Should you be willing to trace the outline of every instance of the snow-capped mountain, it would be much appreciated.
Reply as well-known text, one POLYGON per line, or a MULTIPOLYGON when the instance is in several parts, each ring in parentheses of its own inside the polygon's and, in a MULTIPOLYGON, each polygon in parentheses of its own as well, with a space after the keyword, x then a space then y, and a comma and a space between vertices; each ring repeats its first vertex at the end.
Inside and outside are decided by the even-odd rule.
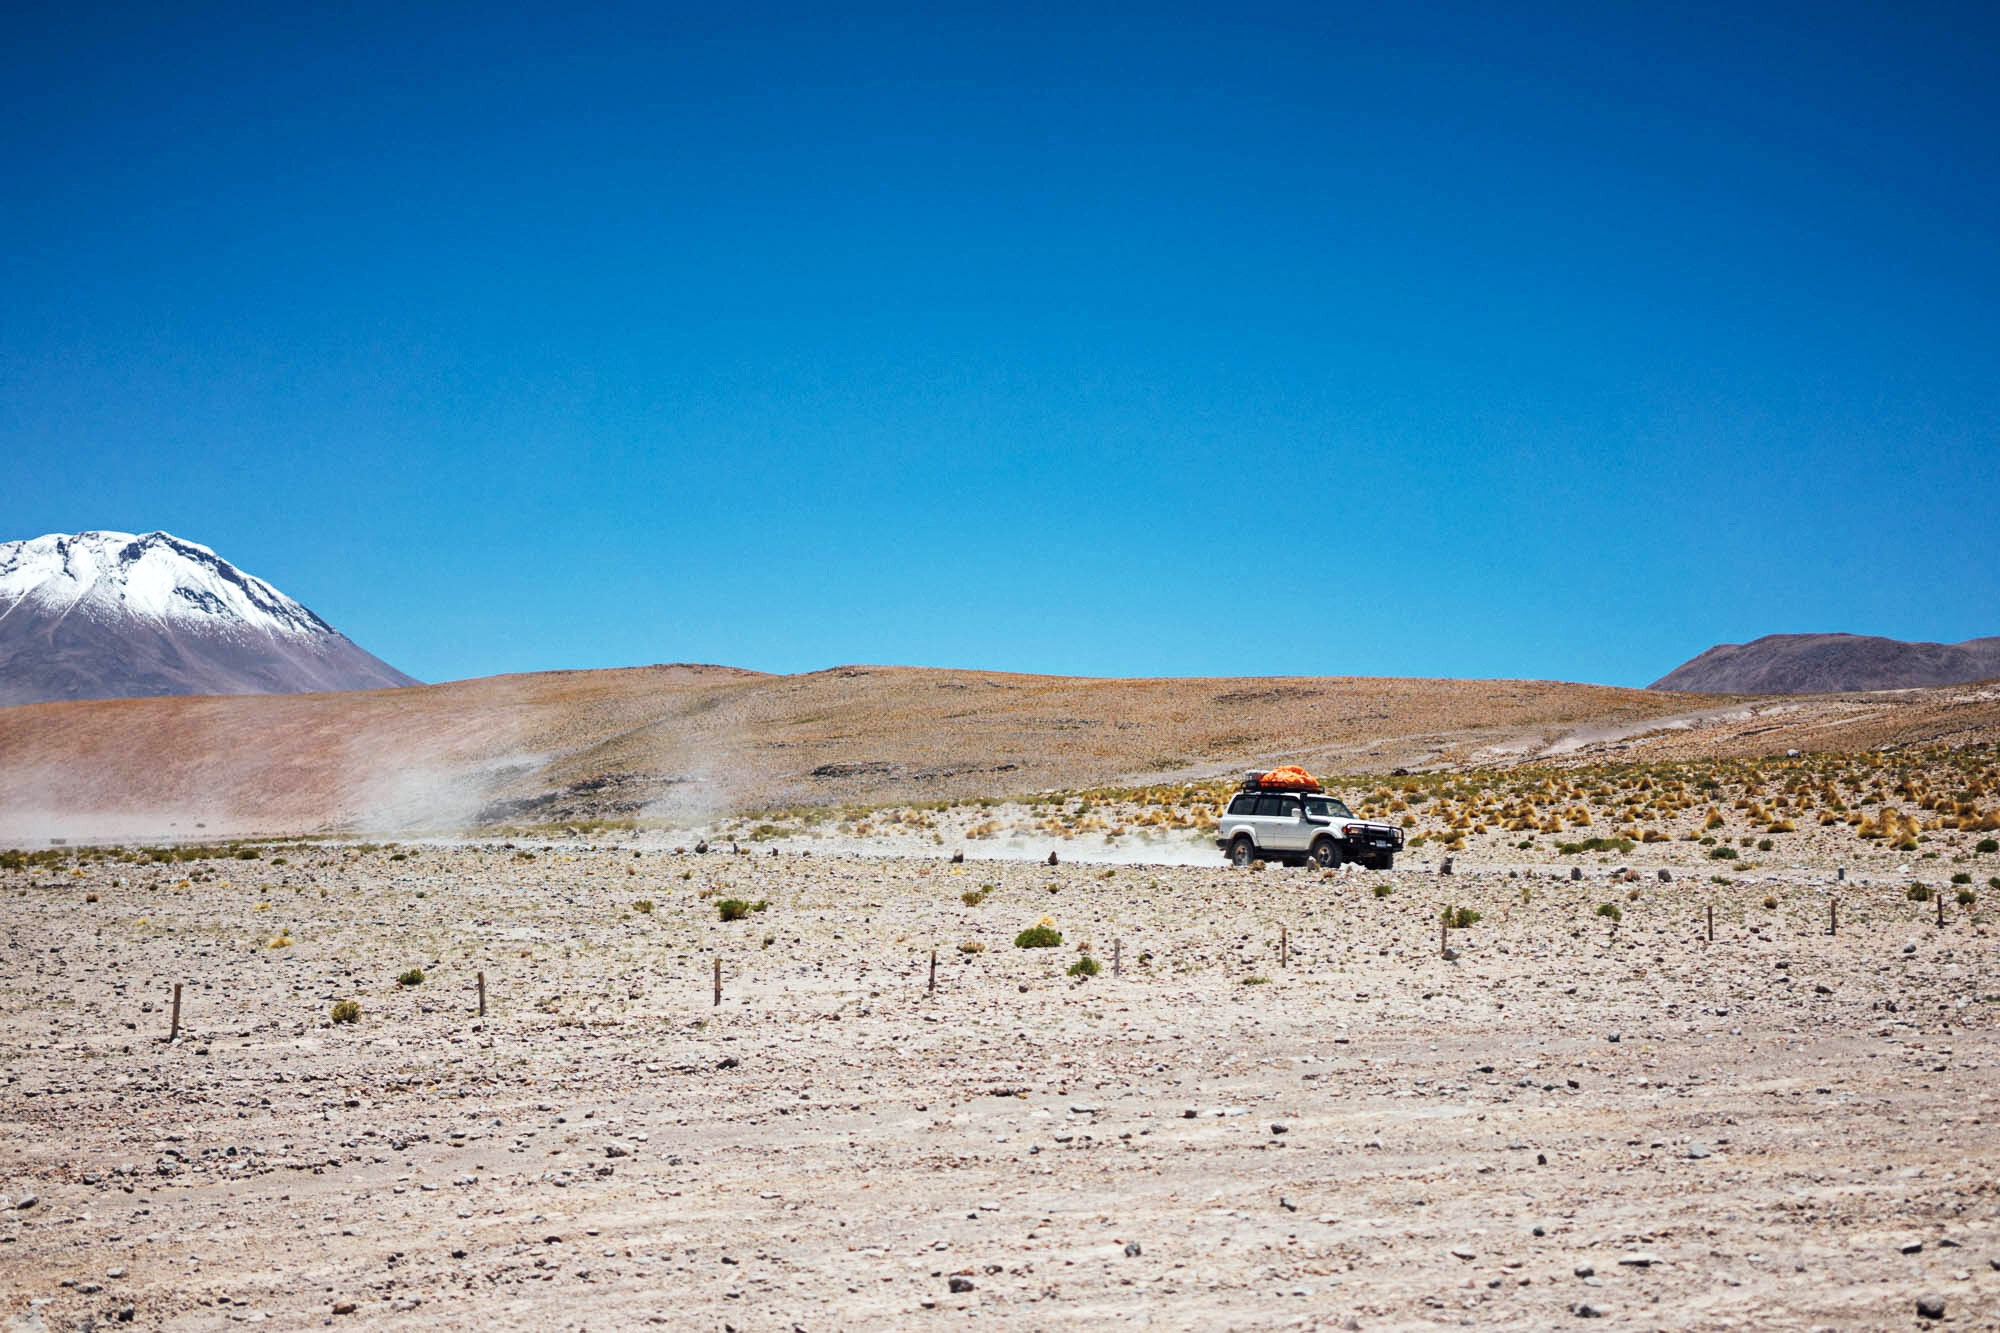
POLYGON ((159 531, 145 535, 94 531, 0 543, 0 706, 57 700, 168 695, 298 692, 381 688, 419 683, 365 652, 304 606, 201 546, 159 531))

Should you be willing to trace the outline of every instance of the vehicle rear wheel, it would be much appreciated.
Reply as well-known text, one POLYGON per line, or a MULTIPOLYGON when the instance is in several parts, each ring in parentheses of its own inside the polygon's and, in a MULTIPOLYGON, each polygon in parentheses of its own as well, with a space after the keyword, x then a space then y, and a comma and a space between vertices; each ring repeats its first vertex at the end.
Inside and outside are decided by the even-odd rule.
POLYGON ((1254 843, 1246 836, 1239 836, 1232 842, 1229 852, 1229 860, 1236 867, 1249 867, 1255 859, 1254 843))
POLYGON ((1385 854, 1378 858, 1377 868, 1384 871, 1393 869, 1394 862, 1394 858, 1393 854, 1385 854))
POLYGON ((1310 853, 1312 862, 1321 868, 1328 869, 1338 868, 1343 862, 1344 854, 1339 844, 1331 838, 1323 838, 1314 843, 1310 853))

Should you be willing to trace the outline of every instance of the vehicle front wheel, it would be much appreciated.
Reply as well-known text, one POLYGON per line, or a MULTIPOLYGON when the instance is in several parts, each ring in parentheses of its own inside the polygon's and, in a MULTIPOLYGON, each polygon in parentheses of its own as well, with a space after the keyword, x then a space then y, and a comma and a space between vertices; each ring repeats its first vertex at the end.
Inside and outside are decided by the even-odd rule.
POLYGON ((1313 844, 1311 851, 1311 860, 1319 867, 1325 869, 1337 868, 1343 863, 1344 855, 1341 846, 1331 838, 1323 838, 1313 844))
POLYGON ((1246 868, 1252 864, 1255 858, 1255 848, 1249 837, 1238 837, 1232 842, 1229 852, 1229 859, 1232 864, 1240 868, 1246 868))

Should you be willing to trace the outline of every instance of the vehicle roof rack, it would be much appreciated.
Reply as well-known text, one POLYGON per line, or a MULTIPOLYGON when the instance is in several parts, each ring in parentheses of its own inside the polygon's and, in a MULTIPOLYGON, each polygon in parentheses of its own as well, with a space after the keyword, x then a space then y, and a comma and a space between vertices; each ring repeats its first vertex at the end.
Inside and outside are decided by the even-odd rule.
POLYGON ((1299 768, 1269 771, 1246 770, 1241 786, 1242 790, 1257 791, 1318 793, 1323 790, 1321 784, 1299 768))

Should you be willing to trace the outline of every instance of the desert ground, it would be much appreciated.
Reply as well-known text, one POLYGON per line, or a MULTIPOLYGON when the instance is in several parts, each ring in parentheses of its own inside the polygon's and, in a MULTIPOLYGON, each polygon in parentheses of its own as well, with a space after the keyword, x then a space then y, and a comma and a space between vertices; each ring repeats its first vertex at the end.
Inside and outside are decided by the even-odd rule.
POLYGON ((1995 968, 2000 756, 1984 745, 1870 754, 1539 766, 1349 780, 1348 799, 1419 838, 1392 871, 1225 868, 1203 827, 1219 787, 1196 783, 915 806, 747 812, 697 827, 598 823, 380 845, 332 839, 153 848, 53 847, 6 858, 0 1139, 0 1327, 701 1328, 1550 1328, 1899 1328, 2000 1328, 2000 971, 1995 968), (1062 936, 1054 947, 1016 947, 1037 923, 1062 936))

